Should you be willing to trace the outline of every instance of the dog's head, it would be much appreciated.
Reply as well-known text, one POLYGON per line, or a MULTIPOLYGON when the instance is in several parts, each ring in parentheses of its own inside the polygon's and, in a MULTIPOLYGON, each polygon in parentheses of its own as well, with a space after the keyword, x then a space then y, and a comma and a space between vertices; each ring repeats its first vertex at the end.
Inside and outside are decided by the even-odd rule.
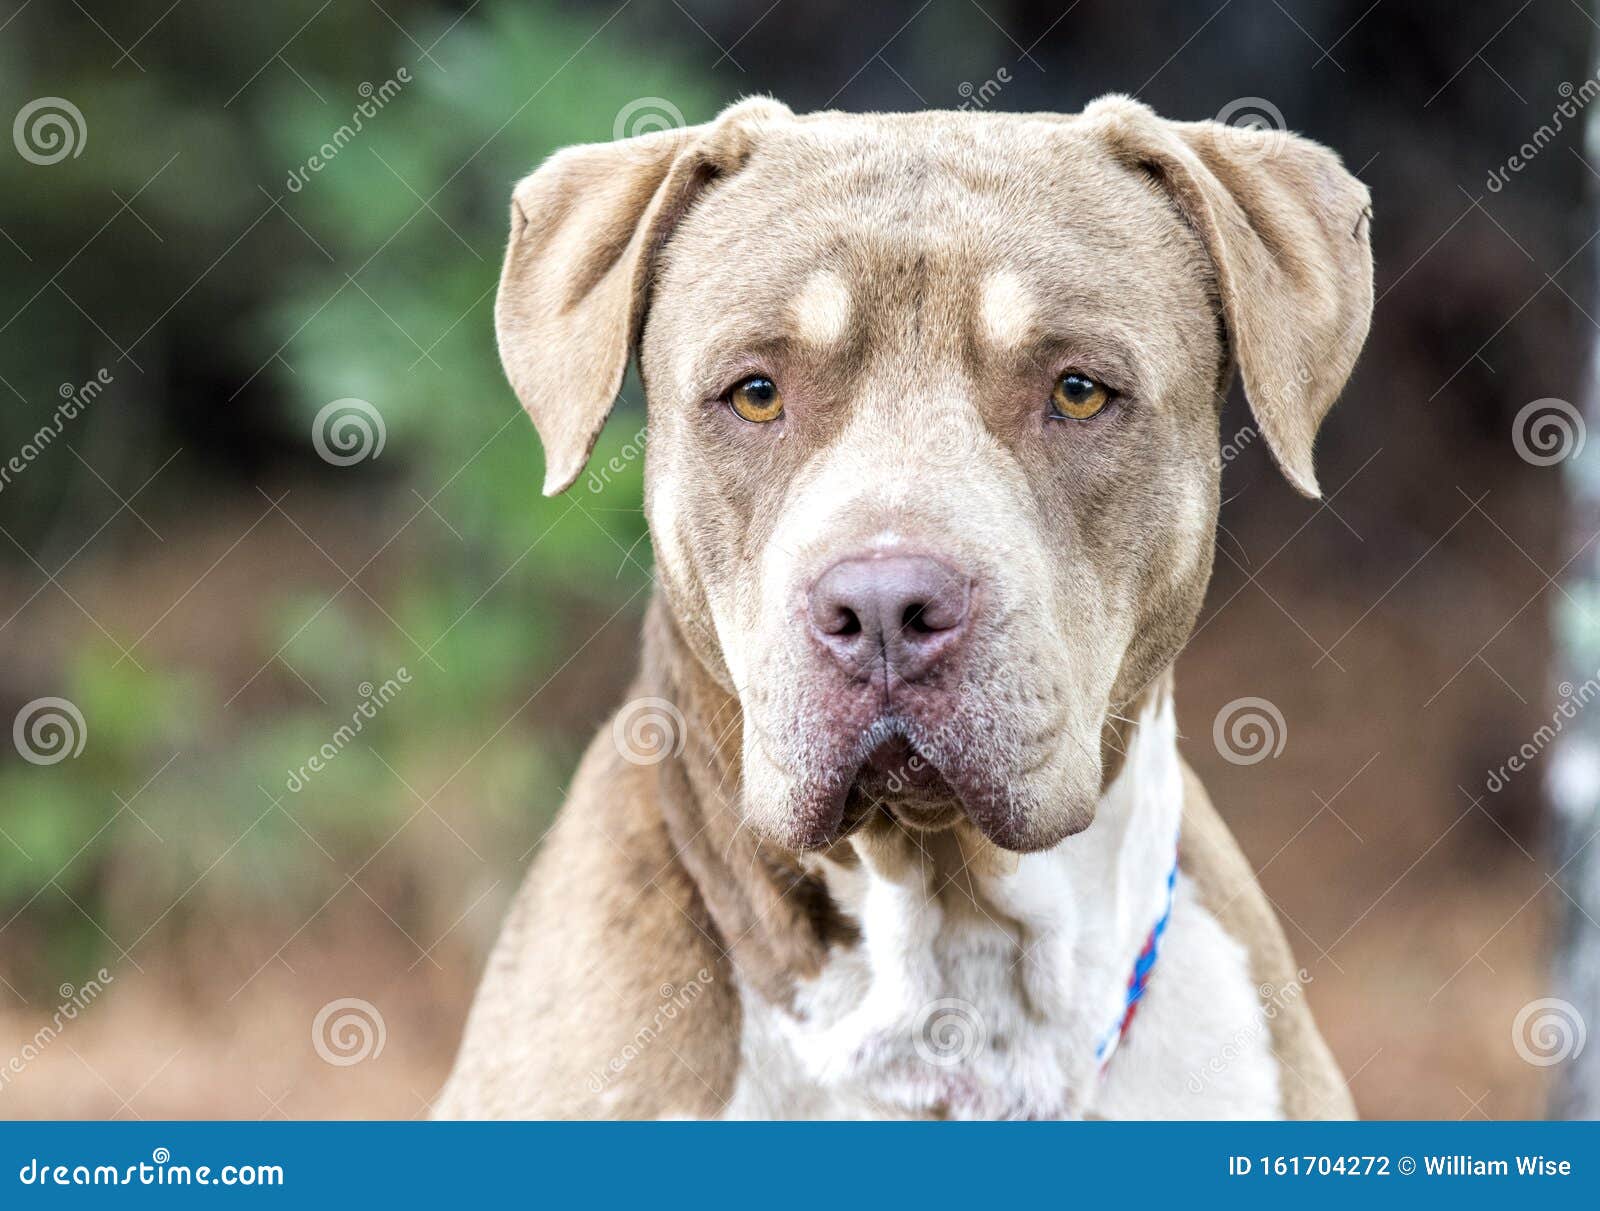
POLYGON ((1292 484, 1314 497, 1313 438, 1365 340, 1373 295, 1365 190, 1327 149, 1290 135, 1161 120, 1139 103, 1108 97, 1076 116, 947 113, 797 116, 767 99, 739 103, 705 126, 561 151, 518 186, 496 318, 503 361, 546 446, 548 494, 578 477, 637 348, 648 401, 647 505, 662 589, 695 656, 743 707, 742 814, 764 836, 797 849, 828 844, 883 802, 907 825, 938 828, 962 811, 994 842, 1013 851, 1043 848, 1088 825, 1114 757, 1114 723, 1178 654, 1195 621, 1209 575, 1219 492, 1218 413, 1233 367, 1240 369, 1257 427, 1292 484))

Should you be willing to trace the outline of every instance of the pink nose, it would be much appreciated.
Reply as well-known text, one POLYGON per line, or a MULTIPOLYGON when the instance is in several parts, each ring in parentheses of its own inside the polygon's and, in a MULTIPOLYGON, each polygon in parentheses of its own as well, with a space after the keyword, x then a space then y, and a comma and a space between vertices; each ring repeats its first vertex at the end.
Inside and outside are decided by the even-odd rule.
POLYGON ((942 661, 966 631, 971 579, 935 558, 917 555, 848 558, 832 565, 816 582, 809 595, 810 631, 851 676, 869 680, 877 676, 880 660, 890 676, 903 682, 915 682, 927 676, 942 661))

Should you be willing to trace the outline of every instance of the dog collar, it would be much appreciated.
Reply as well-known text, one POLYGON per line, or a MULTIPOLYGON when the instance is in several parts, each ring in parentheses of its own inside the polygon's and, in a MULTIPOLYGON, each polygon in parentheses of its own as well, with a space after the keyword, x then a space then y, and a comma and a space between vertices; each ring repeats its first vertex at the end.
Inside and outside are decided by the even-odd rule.
POLYGON ((1096 1058, 1099 1062, 1103 1073, 1117 1047, 1126 1035, 1140 1002, 1144 995, 1159 952, 1160 944, 1171 917, 1176 876, 1178 872, 1178 859, 1175 851, 1172 866, 1166 879, 1164 906, 1135 960, 1125 991, 1124 1008, 1117 1022, 1103 1035, 1096 1048, 1096 1058))

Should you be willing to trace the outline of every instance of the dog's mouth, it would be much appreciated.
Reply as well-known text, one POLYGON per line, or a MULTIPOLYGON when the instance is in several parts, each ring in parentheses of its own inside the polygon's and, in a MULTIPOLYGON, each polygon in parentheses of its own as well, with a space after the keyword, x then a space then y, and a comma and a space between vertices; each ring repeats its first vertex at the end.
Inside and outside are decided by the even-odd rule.
POLYGON ((1073 787, 1053 788, 1054 810, 1041 805, 1029 777, 1052 755, 1046 752, 1027 768, 996 767, 993 743, 978 743, 970 730, 954 727, 933 730, 906 716, 881 716, 852 731, 854 742, 840 743, 847 756, 830 770, 800 783, 784 843, 798 850, 823 849, 876 822, 922 832, 937 832, 968 822, 996 847, 1013 852, 1028 852, 1048 847, 1088 824, 1094 815, 1088 786, 1072 799, 1073 787))
POLYGON ((886 816, 911 830, 938 831, 955 825, 965 813, 959 796, 934 763, 903 735, 895 734, 877 744, 865 757, 849 788, 844 817, 851 831, 875 816, 886 816))

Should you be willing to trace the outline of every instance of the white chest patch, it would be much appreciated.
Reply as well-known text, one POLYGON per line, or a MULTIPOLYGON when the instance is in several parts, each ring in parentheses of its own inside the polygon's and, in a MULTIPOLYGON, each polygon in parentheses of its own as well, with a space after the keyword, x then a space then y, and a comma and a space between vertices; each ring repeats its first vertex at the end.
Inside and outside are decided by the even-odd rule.
POLYGON ((1278 1072, 1245 952, 1198 902, 1181 874, 1158 962, 1132 1028, 1102 1066, 1096 1044, 1117 1034, 1133 963, 1164 907, 1182 806, 1182 784, 1170 698, 1143 717, 1122 772, 1102 800, 1093 826, 1046 853, 1018 856, 919 842, 896 828, 857 840, 858 863, 821 862, 819 867, 839 907, 859 925, 860 943, 836 952, 820 975, 799 988, 793 1013, 745 994, 740 1075, 724 1115, 731 1118, 885 1118, 1274 1117, 1279 1113, 1278 1072))

